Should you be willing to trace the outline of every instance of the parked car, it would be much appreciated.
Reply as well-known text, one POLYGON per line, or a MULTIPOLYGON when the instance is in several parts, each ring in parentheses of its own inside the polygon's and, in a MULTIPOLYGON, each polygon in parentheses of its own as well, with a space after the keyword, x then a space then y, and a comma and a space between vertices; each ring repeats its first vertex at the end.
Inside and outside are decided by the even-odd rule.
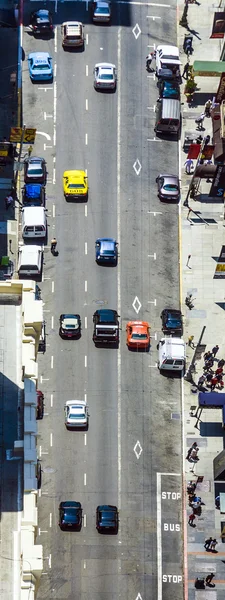
POLYGON ((169 68, 168 69, 172 68, 175 70, 179 70, 180 65, 181 63, 179 57, 179 51, 178 47, 174 46, 166 45, 159 45, 156 50, 156 75, 160 75, 160 70, 169 68))
POLYGON ((23 205, 24 207, 31 206, 45 206, 45 189, 44 185, 38 184, 26 184, 22 190, 22 199, 23 205))
POLYGON ((178 82, 174 79, 164 80, 166 79, 159 79, 157 85, 159 90, 159 94, 160 98, 173 99, 181 100, 180 99, 180 87, 178 82))
POLYGON ((182 314, 180 310, 170 309, 164 309, 161 314, 162 324, 162 329, 164 333, 172 334, 170 335, 176 334, 177 337, 181 337, 183 333, 183 329, 182 314))
POLYGON ((167 200, 174 201, 179 201, 180 197, 180 187, 179 180, 178 176, 174 175, 165 174, 161 174, 156 178, 156 182, 158 187, 158 195, 161 201, 169 201, 167 200))
POLYGON ((53 73, 52 58, 48 52, 35 52, 28 55, 28 65, 30 77, 32 82, 39 81, 53 81, 53 73))
POLYGON ((47 173, 46 172, 46 163, 44 158, 32 156, 24 160, 24 181, 26 184, 31 183, 35 183, 44 184, 45 186, 47 173))
POLYGON ((31 13, 30 20, 30 26, 32 29, 35 36, 38 35, 46 35, 52 34, 53 30, 53 27, 52 16, 49 10, 40 8, 42 9, 40 9, 31 13))

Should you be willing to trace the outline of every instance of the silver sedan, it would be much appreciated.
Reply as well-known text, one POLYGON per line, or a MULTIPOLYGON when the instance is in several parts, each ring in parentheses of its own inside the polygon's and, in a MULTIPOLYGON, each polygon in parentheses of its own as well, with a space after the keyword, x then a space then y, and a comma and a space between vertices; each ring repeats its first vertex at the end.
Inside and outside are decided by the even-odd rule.
POLYGON ((95 65, 94 70, 94 86, 96 90, 115 90, 116 88, 117 77, 116 74, 116 68, 114 64, 108 63, 99 63, 95 65))
POLYGON ((168 201, 168 200, 173 201, 179 201, 180 197, 180 189, 179 180, 178 176, 174 175, 165 174, 161 174, 156 178, 156 182, 158 187, 158 195, 160 200, 163 201, 163 200, 168 201))

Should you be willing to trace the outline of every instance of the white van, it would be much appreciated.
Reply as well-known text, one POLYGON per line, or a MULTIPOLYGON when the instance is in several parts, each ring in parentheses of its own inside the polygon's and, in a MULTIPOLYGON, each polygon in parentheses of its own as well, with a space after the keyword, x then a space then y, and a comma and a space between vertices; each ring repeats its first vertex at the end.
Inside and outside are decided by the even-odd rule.
POLYGON ((43 247, 36 245, 22 245, 19 247, 18 270, 19 278, 23 278, 23 276, 39 276, 42 270, 43 252, 43 247))
POLYGON ((186 349, 185 341, 181 338, 171 337, 166 338, 162 338, 159 342, 158 347, 159 353, 159 357, 158 366, 160 370, 172 370, 181 371, 185 369, 186 349))
POLYGON ((36 207, 26 207, 22 209, 22 236, 24 239, 31 238, 37 238, 42 239, 46 237, 47 231, 47 222, 45 208, 40 206, 36 207))

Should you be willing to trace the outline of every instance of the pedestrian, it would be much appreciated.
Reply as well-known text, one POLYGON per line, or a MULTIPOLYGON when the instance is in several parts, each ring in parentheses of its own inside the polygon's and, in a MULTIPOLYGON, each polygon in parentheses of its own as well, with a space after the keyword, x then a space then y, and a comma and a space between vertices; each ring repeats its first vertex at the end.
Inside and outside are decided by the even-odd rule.
POLYGON ((205 589, 205 582, 204 578, 199 578, 197 577, 194 584, 196 589, 205 589))
POLYGON ((218 367, 223 367, 225 364, 225 360, 224 359, 220 359, 218 362, 218 367))
POLYGON ((188 337, 188 346, 192 348, 193 348, 195 347, 193 342, 194 338, 194 335, 192 335, 188 337))
POLYGON ((199 450, 198 446, 197 448, 193 448, 191 451, 189 459, 192 462, 197 462, 199 459, 197 455, 199 450))
POLYGON ((212 371, 211 373, 207 373, 206 376, 206 381, 208 384, 211 380, 212 376, 212 371))
POLYGON ((210 387, 211 391, 213 391, 218 383, 218 381, 217 377, 213 377, 211 380, 210 387))
POLYGON ((220 493, 215 499, 215 507, 218 509, 220 509, 220 493))
POLYGON ((203 140, 203 138, 199 133, 199 135, 196 139, 196 143, 199 144, 201 144, 203 140))
POLYGON ((217 345, 213 347, 212 350, 212 355, 215 357, 219 349, 219 346, 217 345))
POLYGON ((218 552, 216 550, 216 546, 218 542, 217 541, 215 538, 211 541, 210 547, 210 551, 214 552, 218 552))
POLYGON ((194 449, 198 449, 197 442, 194 442, 190 448, 189 449, 187 454, 186 459, 189 459, 191 454, 193 450, 194 449))
POLYGON ((204 139, 204 144, 205 146, 209 144, 210 140, 210 135, 207 135, 204 139))
POLYGON ((196 487, 196 483, 193 481, 189 481, 187 485, 187 493, 189 494, 193 494, 195 491, 196 487))
POLYGON ((215 587, 215 584, 211 584, 212 580, 214 577, 215 576, 214 573, 210 573, 210 574, 206 576, 205 582, 207 586, 214 587, 215 587))
POLYGON ((209 550, 212 540, 213 541, 212 537, 210 537, 206 539, 204 544, 204 548, 207 550, 209 550))
POLYGON ((212 106, 212 101, 209 99, 208 99, 205 104, 204 110, 205 114, 206 117, 210 117, 212 106))
POLYGON ((217 368, 215 372, 215 375, 223 375, 223 366, 222 368, 221 366, 217 368))
POLYGON ((185 168, 186 174, 191 174, 191 170, 194 168, 194 164, 193 160, 189 158, 189 159, 186 160, 184 164, 185 168))
POLYGON ((5 201, 5 205, 7 211, 9 207, 13 205, 14 201, 12 195, 8 195, 7 197, 6 195, 5 201))
POLYGON ((28 148, 28 155, 30 158, 33 148, 33 147, 31 144, 28 148))
POLYGON ((195 516, 193 512, 191 515, 190 513, 188 520, 188 524, 193 527, 195 527, 195 524, 192 522, 194 521, 196 517, 195 516))
POLYGON ((196 129, 199 130, 203 130, 204 128, 203 129, 203 124, 205 116, 205 113, 202 113, 196 120, 195 118, 195 122, 197 125, 196 129))
POLYGON ((200 377, 198 381, 198 384, 197 385, 201 387, 204 383, 206 379, 206 375, 204 374, 201 376, 200 377))
POLYGON ((209 360, 211 361, 207 361, 203 368, 203 371, 210 372, 211 372, 211 374, 213 373, 212 369, 213 363, 213 361, 209 360))
POLYGON ((189 62, 187 62, 184 67, 183 71, 182 76, 184 79, 188 79, 188 74, 190 66, 189 67, 189 62))

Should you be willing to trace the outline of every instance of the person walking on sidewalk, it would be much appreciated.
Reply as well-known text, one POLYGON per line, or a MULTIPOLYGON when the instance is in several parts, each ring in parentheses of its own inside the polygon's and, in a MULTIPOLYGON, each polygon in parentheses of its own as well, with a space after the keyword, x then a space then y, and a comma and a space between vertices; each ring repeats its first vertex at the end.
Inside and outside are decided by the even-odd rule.
POLYGON ((210 573, 210 574, 206 576, 205 582, 207 586, 211 587, 215 587, 215 586, 214 582, 213 584, 211 583, 215 575, 212 573, 210 573))
POLYGON ((5 201, 5 205, 7 211, 12 205, 13 207, 14 201, 12 195, 7 195, 9 196, 6 196, 5 201))
POLYGON ((188 61, 184 66, 183 73, 182 72, 182 77, 187 80, 188 78, 188 76, 190 66, 188 61))
POLYGON ((204 374, 201 376, 200 377, 197 384, 199 389, 200 388, 201 388, 205 381, 207 376, 204 374))
POLYGON ((213 357, 212 352, 209 351, 205 353, 204 356, 204 362, 208 361, 209 360, 213 357))
POLYGON ((218 552, 216 550, 216 546, 218 542, 216 542, 218 541, 214 538, 211 543, 210 546, 210 551, 214 552, 218 552))
POLYGON ((197 456, 199 449, 198 447, 193 447, 195 448, 192 448, 189 458, 189 461, 193 462, 197 462, 199 459, 199 457, 197 456))
POLYGON ((217 377, 213 377, 211 380, 210 387, 211 391, 214 391, 215 388, 218 383, 218 379, 217 377))
POLYGON ((185 168, 186 174, 191 174, 191 170, 194 168, 194 164, 192 158, 191 160, 190 158, 186 160, 184 164, 185 168))
POLYGON ((221 366, 217 368, 215 372, 215 374, 216 376, 221 375, 223 375, 223 366, 222 368, 221 366))
POLYGON ((204 548, 207 550, 209 550, 212 540, 213 541, 212 537, 209 538, 205 540, 204 548))
POLYGON ((219 350, 219 346, 217 345, 212 348, 212 353, 213 357, 215 357, 219 350))
POLYGON ((188 346, 192 348, 195 348, 193 341, 194 339, 194 335, 192 335, 188 337, 188 346))
POLYGON ((192 522, 194 521, 196 517, 195 516, 193 512, 191 515, 190 513, 188 520, 188 524, 193 527, 195 527, 195 524, 192 522))
POLYGON ((225 360, 224 359, 220 359, 218 362, 218 367, 223 367, 225 364, 225 360))
POLYGON ((187 454, 186 459, 189 459, 193 449, 197 449, 198 448, 197 443, 198 442, 194 442, 190 448, 189 449, 187 454))

